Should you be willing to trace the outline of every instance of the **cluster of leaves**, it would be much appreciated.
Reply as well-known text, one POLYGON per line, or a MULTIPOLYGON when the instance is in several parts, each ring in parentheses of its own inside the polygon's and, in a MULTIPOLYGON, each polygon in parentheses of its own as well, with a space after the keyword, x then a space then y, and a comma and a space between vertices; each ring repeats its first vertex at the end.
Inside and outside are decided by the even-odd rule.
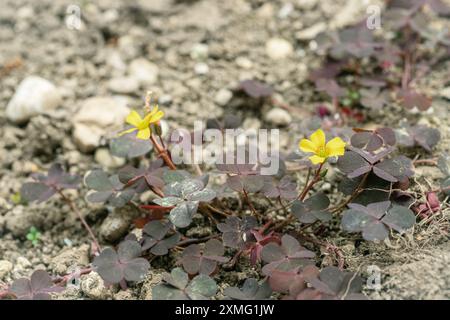
POLYGON ((148 261, 141 257, 142 250, 141 246, 138 242, 131 240, 125 240, 119 244, 117 251, 112 248, 106 248, 94 259, 93 264, 95 269, 105 282, 112 284, 120 283, 124 281, 138 281, 143 280, 149 269, 150 265, 148 261))
POLYGON ((218 263, 225 263, 230 259, 223 257, 224 253, 224 249, 223 245, 220 241, 215 239, 212 239, 205 243, 203 250, 198 244, 193 244, 187 247, 183 252, 181 260, 184 269, 191 275, 198 274, 210 275, 216 271, 218 263))
POLYGON ((163 207, 173 207, 170 212, 169 220, 177 227, 182 228, 188 227, 191 224, 193 215, 197 212, 198 208, 200 202, 210 202, 216 197, 216 193, 213 190, 206 188, 204 182, 200 180, 182 177, 184 179, 175 181, 165 186, 163 190, 165 195, 164 198, 155 199, 154 202, 163 207))
POLYGON ((36 201, 39 203, 47 200, 60 191, 67 189, 77 189, 81 179, 78 175, 71 175, 65 172, 61 164, 55 163, 50 168, 47 175, 38 173, 31 176, 36 182, 29 182, 22 185, 20 193, 21 193, 21 198, 28 202, 36 201))
POLYGON ((361 293, 362 287, 362 279, 354 274, 347 272, 343 272, 336 267, 325 267, 321 272, 314 265, 310 265, 302 269, 298 268, 286 271, 275 270, 269 277, 269 283, 273 290, 284 295, 283 299, 288 300, 339 300, 343 299, 348 300, 363 300, 367 298, 361 293))
POLYGON ((406 183, 413 174, 412 165, 412 161, 403 155, 387 158, 394 150, 394 146, 396 142, 395 134, 393 130, 389 128, 381 128, 373 131, 363 131, 355 133, 351 138, 351 144, 347 146, 348 150, 342 157, 340 157, 337 163, 338 168, 350 179, 354 179, 364 175, 368 175, 372 173, 379 178, 390 183, 402 182, 406 183))
POLYGON ((224 223, 220 223, 216 226, 222 233, 222 239, 225 246, 236 249, 243 249, 246 245, 251 235, 251 230, 257 227, 258 224, 256 219, 251 216, 247 216, 241 219, 235 216, 227 217, 224 223))
POLYGON ((190 281, 188 274, 184 272, 181 268, 174 268, 169 275, 168 273, 163 275, 164 283, 154 287, 152 291, 152 296, 154 300, 205 300, 210 298, 215 295, 218 289, 215 281, 208 276, 203 274, 199 274, 190 281))
POLYGON ((41 234, 36 227, 35 228, 34 226, 30 228, 29 231, 26 236, 27 240, 30 241, 33 246, 37 246, 41 237, 41 234))
POLYGON ((324 92, 335 101, 340 100, 340 104, 347 107, 360 107, 374 109, 380 109, 392 103, 390 96, 394 96, 405 109, 424 111, 430 107, 432 102, 430 98, 418 90, 413 84, 422 77, 443 57, 447 56, 450 43, 450 38, 447 31, 432 30, 432 15, 445 16, 450 12, 450 8, 440 0, 416 0, 410 1, 392 0, 387 3, 386 11, 383 15, 383 27, 386 35, 390 31, 396 36, 387 38, 375 37, 374 32, 367 27, 366 20, 344 29, 321 33, 316 39, 320 51, 326 54, 327 60, 324 65, 310 74, 310 79, 315 83, 317 91, 324 92), (342 87, 343 82, 340 76, 354 74, 354 82, 344 84, 349 88, 342 87))
POLYGON ((59 286, 55 286, 50 276, 46 271, 42 270, 34 271, 30 278, 21 278, 14 281, 9 288, 8 291, 11 294, 16 298, 20 300, 51 300, 51 293, 55 293, 60 292, 65 289, 59 286))
POLYGON ((142 242, 141 240, 142 250, 145 251, 150 250, 150 253, 159 256, 168 254, 169 250, 175 246, 180 240, 181 236, 178 232, 169 233, 172 228, 172 223, 165 223, 159 220, 155 220, 148 223, 144 226, 143 231, 142 242))
POLYGON ((268 282, 266 281, 259 283, 257 279, 249 278, 244 281, 242 288, 234 287, 228 287, 224 290, 224 294, 229 298, 235 300, 265 300, 270 298, 272 294, 272 290, 268 282))
POLYGON ((121 182, 118 175, 109 175, 102 170, 94 170, 87 173, 84 178, 84 183, 90 190, 85 198, 90 202, 95 203, 103 203, 117 207, 121 207, 127 204, 132 199, 136 192, 134 188, 127 188, 126 185, 121 182))
POLYGON ((349 232, 361 232, 364 239, 371 241, 382 241, 389 236, 389 230, 394 230, 400 233, 403 233, 414 225, 415 221, 415 216, 411 210, 405 207, 397 205, 392 205, 390 201, 380 202, 372 203, 366 206, 355 203, 349 204, 350 209, 344 212, 341 224, 343 229, 349 232))
POLYGON ((303 201, 295 200, 291 209, 293 214, 298 218, 300 222, 305 223, 313 223, 319 220, 325 222, 329 221, 332 217, 331 213, 327 210, 331 201, 329 199, 324 193, 320 192, 303 201))
POLYGON ((314 263, 311 259, 315 257, 314 253, 300 246, 299 242, 293 237, 289 235, 284 235, 281 239, 281 245, 274 242, 271 242, 264 246, 261 253, 263 261, 267 263, 262 270, 263 274, 270 275, 274 270, 283 271, 289 271, 296 268, 305 266, 314 263))
POLYGON ((437 145, 440 139, 440 134, 439 130, 422 125, 410 126, 405 123, 401 129, 396 130, 396 134, 397 140, 400 146, 408 147, 412 147, 419 146, 426 150, 427 152, 431 152, 433 148, 437 145))

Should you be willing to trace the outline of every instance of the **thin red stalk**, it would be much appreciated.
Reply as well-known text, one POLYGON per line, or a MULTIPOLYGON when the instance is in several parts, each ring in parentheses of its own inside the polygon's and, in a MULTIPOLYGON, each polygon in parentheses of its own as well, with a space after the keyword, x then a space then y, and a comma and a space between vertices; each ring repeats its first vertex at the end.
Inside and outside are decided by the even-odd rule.
POLYGON ((68 204, 71 209, 71 210, 75 212, 90 236, 96 247, 96 250, 93 251, 98 251, 102 250, 97 239, 91 228, 89 226, 84 218, 81 213, 75 205, 74 202, 63 193, 62 190, 58 191, 63 200, 68 204))
POLYGON ((320 179, 320 174, 321 170, 323 167, 324 163, 321 163, 315 174, 314 178, 306 186, 298 197, 302 202, 306 196, 311 189, 320 179))
POLYGON ((80 270, 80 271, 68 274, 64 276, 60 277, 54 279, 54 282, 58 285, 63 285, 73 278, 76 275, 80 276, 83 275, 88 274, 93 271, 93 268, 91 267, 83 269, 80 270))
POLYGON ((152 134, 150 137, 150 139, 153 145, 157 151, 159 155, 164 161, 168 167, 172 170, 176 170, 176 166, 175 165, 168 154, 166 149, 163 148, 156 140, 153 136, 152 134))
POLYGON ((338 206, 334 208, 329 209, 330 211, 337 212, 344 208, 352 201, 364 190, 363 187, 366 182, 370 172, 364 175, 361 181, 355 190, 352 194, 352 195, 347 198, 343 203, 338 206))
POLYGON ((218 238, 218 235, 211 235, 209 236, 197 239, 188 239, 181 241, 176 245, 178 246, 185 246, 187 245, 200 243, 205 242, 211 239, 218 238))
POLYGON ((257 216, 258 216, 258 214, 256 210, 251 202, 247 192, 244 188, 243 190, 243 194, 245 199, 254 215, 257 216))

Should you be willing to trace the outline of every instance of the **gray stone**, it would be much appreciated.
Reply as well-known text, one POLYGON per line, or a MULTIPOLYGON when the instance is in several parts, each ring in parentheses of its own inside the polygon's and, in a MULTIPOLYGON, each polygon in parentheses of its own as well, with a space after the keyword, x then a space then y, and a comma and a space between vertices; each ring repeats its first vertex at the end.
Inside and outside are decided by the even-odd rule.
POLYGON ((125 236, 133 219, 139 216, 139 213, 137 209, 131 206, 126 206, 121 208, 115 208, 105 219, 102 223, 99 230, 100 237, 104 240, 111 243, 115 242, 125 236))
POLYGON ((120 216, 111 214, 102 222, 99 232, 103 240, 110 242, 114 242, 118 240, 126 234, 130 225, 130 220, 120 216))
POLYGON ((253 66, 253 62, 249 59, 245 57, 237 57, 235 61, 237 65, 238 66, 244 69, 251 69, 253 66))
POLYGON ((272 38, 267 41, 266 46, 266 52, 269 57, 274 60, 277 60, 284 59, 292 55, 293 51, 293 47, 291 43, 284 39, 280 38, 272 38))
POLYGON ((214 100, 219 106, 224 106, 228 104, 232 98, 233 96, 233 94, 230 90, 226 89, 220 89, 216 94, 214 100))
POLYGON ((172 103, 173 99, 171 95, 167 94, 165 94, 161 95, 158 99, 158 103, 161 105, 170 105, 172 103))
POLYGON ((209 66, 205 63, 196 63, 194 67, 194 72, 198 75, 204 75, 208 73, 209 71, 209 66))
POLYGON ((118 103, 115 99, 107 97, 95 97, 85 100, 85 101, 80 109, 73 118, 74 129, 73 136, 75 142, 81 151, 86 152, 90 152, 99 146, 102 136, 113 133, 114 131, 123 127, 126 116, 128 115, 130 110, 125 105, 118 103))
POLYGON ((279 108, 275 108, 271 110, 265 115, 265 120, 269 123, 279 126, 285 126, 289 125, 292 121, 292 117, 291 116, 286 110, 279 108))
POLYGON ((261 127, 261 121, 257 118, 246 118, 243 123, 242 126, 245 130, 259 130, 261 127))
POLYGON ((341 9, 334 13, 333 19, 331 20, 329 24, 331 28, 342 28, 353 24, 361 20, 361 15, 365 14, 367 8, 369 4, 378 5, 382 7, 381 1, 375 0, 366 1, 356 0, 348 0, 345 4, 341 9))
POLYGON ((34 76, 27 76, 19 85, 14 95, 6 107, 6 115, 9 120, 16 123, 23 123, 37 115, 46 113, 56 108, 61 102, 61 96, 59 90, 49 81, 40 77, 34 76))
POLYGON ((327 26, 325 22, 319 22, 307 28, 300 31, 296 33, 296 38, 303 41, 307 40, 311 40, 315 38, 320 33, 326 30, 327 26))
POLYGON ((139 84, 138 80, 132 77, 118 77, 110 80, 108 84, 108 88, 113 92, 123 94, 131 94, 136 93, 139 89, 139 84))
POLYGON ((142 87, 154 84, 158 81, 159 69, 157 65, 152 63, 147 60, 143 58, 139 58, 134 60, 130 63, 128 72, 130 76, 137 80, 142 87))
POLYGON ((294 10, 294 6, 292 3, 288 2, 289 3, 285 3, 278 12, 278 16, 280 19, 284 19, 290 16, 294 10))
POLYGON ((124 158, 120 158, 112 155, 111 154, 108 148, 100 148, 96 150, 94 158, 95 158, 95 161, 101 165, 106 168, 118 168, 122 166, 127 162, 124 158))
POLYGON ((127 68, 126 64, 123 60, 120 54, 117 50, 111 50, 106 53, 106 61, 109 66, 110 66, 120 74, 123 75, 125 72, 127 68))
POLYGON ((125 36, 120 37, 118 41, 118 47, 121 54, 128 61, 139 56, 140 54, 140 46, 138 40, 133 36, 129 35, 125 35, 125 36))

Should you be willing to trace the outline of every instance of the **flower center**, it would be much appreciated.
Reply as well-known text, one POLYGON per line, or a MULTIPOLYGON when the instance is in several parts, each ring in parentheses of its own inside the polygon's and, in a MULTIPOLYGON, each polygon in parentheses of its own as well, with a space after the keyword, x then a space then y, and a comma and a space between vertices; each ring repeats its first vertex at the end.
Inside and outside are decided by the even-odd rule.
POLYGON ((327 154, 325 146, 322 146, 318 147, 316 152, 319 157, 326 158, 327 156, 327 154))
POLYGON ((145 121, 141 121, 138 125, 137 128, 140 130, 146 129, 148 126, 145 121))

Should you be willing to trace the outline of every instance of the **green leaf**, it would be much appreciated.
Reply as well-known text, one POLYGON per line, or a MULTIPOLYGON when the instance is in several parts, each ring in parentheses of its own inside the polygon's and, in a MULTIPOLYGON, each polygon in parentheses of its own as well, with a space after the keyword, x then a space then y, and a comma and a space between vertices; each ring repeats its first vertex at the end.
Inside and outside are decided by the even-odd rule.
POLYGON ((169 170, 163 173, 163 179, 166 184, 170 184, 176 182, 180 182, 186 179, 191 177, 191 176, 187 171, 181 170, 169 170))
POLYGON ((217 286, 214 280, 213 280, 208 276, 201 274, 193 279, 186 289, 186 291, 192 300, 203 300, 208 299, 216 294, 217 290, 217 286))
POLYGON ((84 181, 85 185, 89 188, 98 191, 110 191, 113 187, 108 175, 104 171, 100 170, 92 170, 94 171, 89 171, 85 176, 84 181))
POLYGON ((389 235, 388 229, 383 225, 383 223, 377 221, 366 226, 364 229, 362 234, 364 239, 370 241, 382 241, 388 237, 389 235))
POLYGON ((183 203, 178 205, 174 208, 171 211, 169 217, 170 221, 177 227, 182 228, 189 226, 192 221, 192 216, 197 212, 198 204, 199 203, 189 202, 185 202, 183 203))
POLYGON ((415 223, 415 216, 411 210, 407 208, 402 206, 394 205, 388 212, 384 218, 381 221, 393 229, 400 233, 404 233, 406 229, 411 228, 415 223))
POLYGON ((346 210, 343 214, 343 219, 342 217, 341 225, 343 229, 349 232, 359 232, 363 230, 367 225, 368 224, 373 221, 373 220, 374 219, 360 211, 352 209, 348 210, 346 210))
POLYGON ((161 284, 156 286, 152 289, 152 300, 187 300, 189 299, 187 295, 183 292, 176 288, 169 286, 165 284, 161 284))
POLYGON ((128 134, 111 140, 110 145, 110 150, 112 155, 123 158, 133 158, 141 156, 147 154, 153 147, 150 141, 148 140, 137 139, 133 133, 132 134, 128 134))

